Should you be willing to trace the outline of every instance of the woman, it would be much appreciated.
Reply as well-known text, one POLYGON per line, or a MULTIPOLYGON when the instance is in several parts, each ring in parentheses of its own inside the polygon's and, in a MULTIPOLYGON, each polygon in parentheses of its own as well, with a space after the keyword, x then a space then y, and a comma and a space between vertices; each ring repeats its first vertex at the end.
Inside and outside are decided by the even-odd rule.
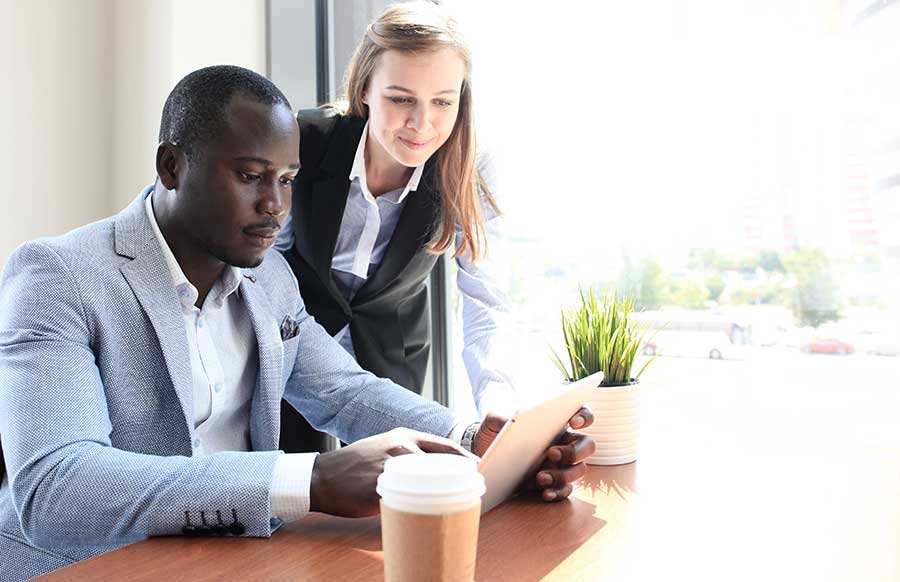
MULTIPOLYGON (((469 52, 452 19, 433 3, 404 3, 389 7, 368 29, 350 62, 345 78, 343 99, 339 104, 300 113, 302 170, 294 186, 292 216, 284 226, 278 245, 293 268, 309 312, 354 356, 363 368, 421 394, 429 351, 429 311, 425 282, 439 256, 453 247, 459 267, 458 284, 464 304, 465 359, 478 412, 509 410, 513 390, 500 359, 499 323, 509 312, 508 300, 490 273, 489 242, 499 228, 500 213, 489 185, 490 167, 481 158, 476 168, 476 144, 473 119, 469 52)), ((282 446, 292 439, 299 448, 306 435, 293 438, 283 432, 282 446)), ((297 420, 283 417, 282 427, 293 427, 297 420)))

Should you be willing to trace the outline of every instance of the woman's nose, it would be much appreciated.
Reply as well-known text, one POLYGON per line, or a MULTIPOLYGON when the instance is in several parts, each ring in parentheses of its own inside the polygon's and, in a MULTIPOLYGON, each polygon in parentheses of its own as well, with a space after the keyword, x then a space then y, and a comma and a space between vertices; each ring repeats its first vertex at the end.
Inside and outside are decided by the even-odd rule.
POLYGON ((427 106, 419 105, 413 109, 407 123, 407 127, 421 133, 427 128, 430 121, 427 106))

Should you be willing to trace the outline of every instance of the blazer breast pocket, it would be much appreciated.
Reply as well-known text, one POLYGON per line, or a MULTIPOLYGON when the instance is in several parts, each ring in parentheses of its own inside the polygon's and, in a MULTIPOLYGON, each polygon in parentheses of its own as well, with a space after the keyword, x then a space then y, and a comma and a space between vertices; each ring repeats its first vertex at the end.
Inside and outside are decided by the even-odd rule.
POLYGON ((284 377, 287 378, 291 369, 292 369, 296 358, 300 338, 299 334, 281 343, 282 344, 283 352, 283 368, 285 373, 284 377))

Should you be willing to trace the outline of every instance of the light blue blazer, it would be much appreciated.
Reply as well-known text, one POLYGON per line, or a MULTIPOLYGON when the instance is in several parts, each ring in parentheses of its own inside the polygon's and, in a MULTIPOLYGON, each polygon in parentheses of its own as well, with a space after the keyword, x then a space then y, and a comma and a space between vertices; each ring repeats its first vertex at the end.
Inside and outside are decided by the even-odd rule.
POLYGON ((139 197, 120 214, 60 236, 25 243, 10 256, 0 283, 0 432, 8 472, 0 487, 0 581, 34 576, 150 536, 181 535, 187 511, 198 526, 201 510, 212 525, 218 512, 227 526, 237 518, 247 536, 271 535, 269 488, 278 446, 280 400, 284 397, 316 427, 349 442, 401 426, 447 436, 456 420, 448 410, 363 370, 306 312, 295 278, 284 259, 273 250, 256 269, 245 269, 240 291, 258 339, 260 368, 251 403, 251 452, 225 452, 192 459, 193 411, 190 363, 181 309, 167 265, 139 197), (299 335, 283 342, 278 328, 287 315, 299 322, 299 335))

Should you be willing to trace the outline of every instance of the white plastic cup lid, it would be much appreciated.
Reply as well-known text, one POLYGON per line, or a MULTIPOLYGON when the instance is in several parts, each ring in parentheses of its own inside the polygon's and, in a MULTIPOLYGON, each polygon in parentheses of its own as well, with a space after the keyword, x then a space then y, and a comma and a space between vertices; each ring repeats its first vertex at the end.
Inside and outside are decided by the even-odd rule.
POLYGON ((438 453, 413 453, 390 458, 385 463, 383 472, 378 479, 376 491, 383 498, 389 498, 422 505, 457 503, 480 498, 486 490, 483 476, 478 472, 476 463, 472 459, 458 455, 438 453))

